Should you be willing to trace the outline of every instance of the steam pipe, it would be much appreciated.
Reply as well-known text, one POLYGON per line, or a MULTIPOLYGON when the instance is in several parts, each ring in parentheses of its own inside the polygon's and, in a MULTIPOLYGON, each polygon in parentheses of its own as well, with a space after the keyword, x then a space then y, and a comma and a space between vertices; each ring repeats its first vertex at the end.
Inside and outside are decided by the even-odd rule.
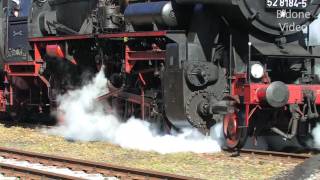
POLYGON ((294 119, 293 122, 290 134, 287 134, 282 131, 276 127, 272 127, 271 130, 275 133, 287 139, 291 139, 296 136, 297 133, 298 121, 297 119, 294 119))
POLYGON ((290 134, 287 134, 282 131, 276 127, 272 127, 271 130, 272 131, 277 134, 287 139, 291 139, 296 136, 298 127, 298 123, 301 117, 301 115, 297 112, 296 108, 300 108, 293 105, 289 108, 293 109, 291 111, 292 116, 290 121, 292 121, 292 125, 290 134))

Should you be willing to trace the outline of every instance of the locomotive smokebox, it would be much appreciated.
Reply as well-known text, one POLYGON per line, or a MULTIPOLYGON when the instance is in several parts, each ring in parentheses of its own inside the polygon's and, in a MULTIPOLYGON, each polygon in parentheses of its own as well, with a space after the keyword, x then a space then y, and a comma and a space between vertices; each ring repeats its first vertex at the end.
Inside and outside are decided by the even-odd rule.
POLYGON ((287 104, 289 97, 289 92, 288 88, 285 83, 284 83, 280 81, 274 81, 276 82, 272 82, 267 88, 262 88, 258 89, 257 95, 259 100, 261 101, 265 101, 271 106, 276 108, 281 107, 287 104))
POLYGON ((301 31, 301 27, 305 27, 316 17, 319 12, 319 1, 296 0, 295 3, 287 3, 282 4, 280 0, 268 0, 268 2, 265 0, 176 0, 178 4, 192 4, 201 3, 205 4, 210 5, 214 8, 214 11, 220 15, 222 15, 229 21, 231 25, 246 30, 246 32, 255 33, 254 31, 258 30, 268 35, 275 36, 291 35, 301 31), (292 18, 288 18, 285 13, 292 14, 291 12, 301 14, 301 16, 292 18), (290 27, 295 27, 291 29, 290 27))
POLYGON ((169 1, 158 1, 160 2, 140 3, 136 3, 128 5, 124 12, 125 20, 133 24, 134 25, 145 25, 154 23, 165 26, 169 26, 172 27, 177 26, 177 20, 176 15, 171 2, 169 1))

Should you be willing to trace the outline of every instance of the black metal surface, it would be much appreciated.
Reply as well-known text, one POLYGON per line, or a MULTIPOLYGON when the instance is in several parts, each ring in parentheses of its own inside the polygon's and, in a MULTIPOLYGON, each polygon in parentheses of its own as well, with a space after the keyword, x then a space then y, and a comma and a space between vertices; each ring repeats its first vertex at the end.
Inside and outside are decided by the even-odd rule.
POLYGON ((84 21, 89 15, 91 12, 96 6, 97 1, 95 0, 50 0, 49 2, 52 8, 54 8, 56 12, 57 18, 57 23, 61 24, 77 32, 79 32, 84 21))
MULTIPOLYGON (((282 32, 278 23, 282 24, 289 23, 287 24, 303 25, 308 23, 309 19, 304 17, 300 18, 279 18, 276 11, 270 11, 266 10, 265 5, 265 1, 259 0, 242 0, 238 1, 228 0, 198 0, 194 1, 188 0, 177 0, 178 3, 185 4, 203 3, 212 5, 219 13, 224 15, 233 25, 236 25, 241 28, 248 26, 248 30, 253 31, 249 29, 253 27, 253 28, 268 34, 269 35, 288 35, 296 33, 298 31, 291 31, 287 30, 282 32)), ((306 7, 304 12, 309 12, 313 17, 319 12, 319 8, 317 2, 316 2, 306 7)))
POLYGON ((211 118, 210 114, 206 112, 207 110, 208 109, 203 106, 210 106, 210 99, 214 99, 214 95, 209 93, 205 91, 195 91, 197 92, 193 92, 187 100, 186 107, 186 111, 187 119, 192 126, 197 128, 203 132, 207 132, 209 129, 208 124, 209 126, 209 120, 211 120, 211 118))
POLYGON ((101 4, 100 8, 99 6, 98 9, 98 13, 97 11, 99 21, 100 23, 100 27, 102 32, 115 31, 119 30, 121 23, 121 19, 119 16, 120 10, 120 6, 108 5, 101 4))
POLYGON ((29 50, 31 50, 30 44, 29 44, 27 40, 28 38, 28 21, 27 17, 9 17, 8 22, 8 29, 7 33, 8 43, 6 49, 6 60, 9 61, 24 61, 28 60, 29 56, 29 50))
POLYGON ((200 87, 202 87, 208 84, 215 82, 218 78, 219 74, 218 73, 218 67, 212 64, 213 63, 201 62, 190 62, 188 65, 188 67, 186 69, 185 75, 188 82, 189 83, 193 86, 200 87))
MULTIPOLYGON (((184 107, 186 102, 185 101, 185 97, 186 89, 185 91, 186 84, 184 80, 184 75, 182 67, 179 61, 180 57, 181 59, 180 52, 181 50, 178 43, 172 43, 167 45, 166 58, 169 60, 166 69, 164 73, 163 86, 164 106, 166 114, 168 118, 175 126, 180 127, 191 126, 187 121, 184 107)), ((179 42, 182 43, 184 42, 179 42)))

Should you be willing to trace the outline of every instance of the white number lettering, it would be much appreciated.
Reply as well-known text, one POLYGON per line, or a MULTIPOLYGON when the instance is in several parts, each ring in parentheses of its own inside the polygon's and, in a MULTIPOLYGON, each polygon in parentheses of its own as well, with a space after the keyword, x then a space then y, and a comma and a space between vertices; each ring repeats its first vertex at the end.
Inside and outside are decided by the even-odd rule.
POLYGON ((293 0, 289 0, 289 4, 288 5, 289 7, 293 7, 294 1, 293 0))
POLYGON ((278 0, 281 2, 279 4, 282 8, 284 5, 284 0, 278 0))
POLYGON ((266 3, 268 7, 271 7, 272 5, 272 1, 271 0, 267 0, 267 3, 266 3))
POLYGON ((307 6, 307 0, 302 0, 301 4, 303 8, 306 8, 307 6))

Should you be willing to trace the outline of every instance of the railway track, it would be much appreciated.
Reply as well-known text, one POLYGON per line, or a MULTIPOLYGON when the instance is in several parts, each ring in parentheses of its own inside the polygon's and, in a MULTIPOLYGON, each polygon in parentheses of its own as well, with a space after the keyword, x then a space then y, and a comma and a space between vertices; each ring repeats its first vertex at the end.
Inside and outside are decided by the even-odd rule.
POLYGON ((55 173, 44 171, 34 169, 30 168, 12 165, 8 164, 0 163, 0 173, 8 177, 17 177, 20 179, 55 179, 68 180, 72 180, 76 179, 78 180, 82 180, 82 178, 55 173))
MULTIPOLYGON (((53 166, 61 168, 67 168, 76 171, 83 171, 89 174, 101 174, 106 177, 115 177, 119 179, 132 179, 139 180, 137 179, 159 180, 163 179, 170 180, 192 180, 197 178, 194 178, 183 176, 153 171, 147 170, 143 170, 132 168, 125 167, 104 163, 100 163, 64 157, 49 155, 18 150, 0 147, 0 156, 7 159, 14 159, 18 161, 27 161, 31 163, 39 163, 48 166, 53 166)), ((60 179, 64 180, 75 179, 82 179, 70 176, 59 174, 42 171, 8 164, 4 164, 0 163, 0 172, 6 176, 15 177, 20 177, 20 179, 60 179)))
POLYGON ((240 150, 240 153, 245 154, 249 154, 262 156, 266 156, 277 157, 291 159, 295 160, 299 160, 303 161, 309 158, 313 157, 313 155, 309 154, 304 154, 288 153, 284 152, 268 151, 263 150, 247 149, 244 149, 240 150))

